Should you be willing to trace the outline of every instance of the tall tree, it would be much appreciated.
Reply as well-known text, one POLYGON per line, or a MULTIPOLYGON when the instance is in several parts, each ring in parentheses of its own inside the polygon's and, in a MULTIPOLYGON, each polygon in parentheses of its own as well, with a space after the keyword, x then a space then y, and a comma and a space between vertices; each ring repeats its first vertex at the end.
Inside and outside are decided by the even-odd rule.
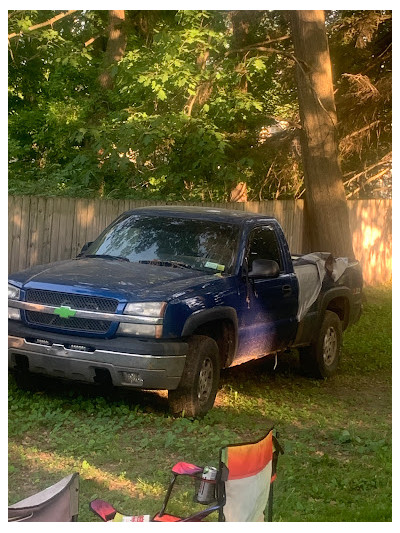
POLYGON ((325 15, 323 10, 303 10, 292 12, 292 28, 296 62, 296 72, 301 128, 301 142, 306 192, 305 194, 310 249, 332 252, 336 256, 354 256, 351 237, 347 204, 341 171, 338 158, 337 137, 337 120, 332 79, 332 69, 325 26, 325 15))
POLYGON ((127 42, 126 32, 124 31, 125 15, 125 10, 109 10, 109 32, 104 60, 104 69, 99 77, 100 85, 105 89, 112 89, 114 85, 111 73, 110 72, 110 66, 120 61, 124 54, 127 42))

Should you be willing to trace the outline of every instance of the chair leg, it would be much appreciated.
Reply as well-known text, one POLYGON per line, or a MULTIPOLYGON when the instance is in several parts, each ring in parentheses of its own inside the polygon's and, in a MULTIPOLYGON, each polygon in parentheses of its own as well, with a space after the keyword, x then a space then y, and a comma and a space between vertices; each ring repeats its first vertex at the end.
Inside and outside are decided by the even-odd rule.
POLYGON ((157 514, 160 516, 162 516, 165 512, 170 496, 176 480, 177 476, 177 475, 174 474, 171 480, 164 499, 163 505, 159 513, 157 514))
POLYGON ((270 490, 268 502, 267 521, 270 522, 272 522, 273 509, 273 483, 271 483, 270 488, 270 490))

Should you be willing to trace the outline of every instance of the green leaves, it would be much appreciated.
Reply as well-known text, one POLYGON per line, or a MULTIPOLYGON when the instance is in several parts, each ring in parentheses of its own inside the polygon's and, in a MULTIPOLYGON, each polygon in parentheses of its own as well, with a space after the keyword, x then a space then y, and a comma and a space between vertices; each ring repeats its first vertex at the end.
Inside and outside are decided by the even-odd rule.
MULTIPOLYGON (((121 61, 109 69, 115 80, 115 92, 99 93, 98 75, 103 59, 95 44, 87 47, 81 45, 107 23, 89 11, 36 33, 34 42, 22 41, 19 45, 19 60, 13 63, 10 78, 12 94, 21 94, 23 102, 12 99, 10 125, 10 159, 10 185, 14 191, 42 192, 50 189, 53 194, 96 195, 101 190, 103 194, 128 197, 137 195, 164 198, 185 197, 193 199, 204 197, 204 189, 212 189, 214 198, 226 198, 229 193, 224 176, 237 174, 235 158, 229 153, 230 141, 226 133, 226 126, 234 125, 239 109, 261 111, 262 105, 233 88, 237 77, 234 70, 223 71, 221 60, 227 42, 226 15, 219 12, 188 11, 178 12, 174 20, 170 15, 157 14, 153 40, 145 45, 133 30, 125 54, 121 61), (30 57, 37 57, 38 65, 31 69, 30 57), (199 57, 205 57, 203 66, 198 65, 199 57)), ((32 12, 28 18, 14 16, 22 29, 51 17, 51 13, 32 12)))
MULTIPOLYGON (((10 189, 13 193, 56 194, 196 200, 227 200, 236 179, 247 181, 249 199, 294 197, 303 191, 300 154, 294 143, 296 128, 289 128, 287 137, 271 138, 262 143, 258 142, 261 129, 274 124, 275 119, 298 123, 298 111, 293 62, 289 57, 290 39, 281 39, 290 31, 283 11, 253 11, 246 35, 240 35, 240 24, 234 24, 235 15, 228 11, 202 10, 126 11, 127 46, 121 60, 109 67, 115 87, 109 91, 100 90, 99 77, 109 59, 105 55, 109 21, 107 11, 83 10, 61 19, 51 26, 44 24, 60 12, 49 10, 10 10, 8 20, 10 33, 16 34, 9 43, 9 85, 10 189), (259 44, 275 38, 273 46, 281 53, 265 52, 259 44), (166 176, 166 182, 158 187, 148 180, 166 176), (118 154, 135 153, 134 159, 118 154), (212 132, 222 133, 221 141, 212 132), (251 167, 243 162, 252 159, 251 167), (209 134, 200 134, 200 127, 209 134), (30 26, 40 25, 31 32, 30 26)), ((390 102, 390 18, 387 11, 330 11, 327 23, 339 97, 338 113, 341 138, 351 139, 343 155, 343 170, 350 176, 358 174, 391 151, 390 102), (357 74, 366 70, 373 86, 377 86, 376 98, 357 98, 357 74), (380 124, 364 135, 351 135, 355 131, 364 131, 365 124, 380 124), (343 73, 355 75, 354 86, 343 73), (365 43, 365 48, 354 47, 354 42, 365 43)), ((366 193, 377 185, 373 182, 365 186, 366 193)))
POLYGON ((338 442, 341 444, 350 443, 352 439, 351 438, 350 433, 348 430, 344 430, 339 434, 338 438, 338 442))
POLYGON ((17 21, 17 26, 21 32, 28 30, 31 25, 32 27, 32 21, 30 17, 28 16, 26 16, 18 20, 17 21))
POLYGON ((157 98, 160 100, 166 100, 167 96, 165 92, 161 87, 157 92, 157 98))
POLYGON ((266 69, 266 65, 264 61, 260 58, 256 58, 252 63, 252 64, 257 71, 261 71, 266 69))

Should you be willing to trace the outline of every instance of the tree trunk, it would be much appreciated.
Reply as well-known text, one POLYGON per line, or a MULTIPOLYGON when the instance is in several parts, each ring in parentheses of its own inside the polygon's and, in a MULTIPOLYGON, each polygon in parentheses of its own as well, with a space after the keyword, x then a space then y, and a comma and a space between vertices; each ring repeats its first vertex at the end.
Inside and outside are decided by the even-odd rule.
MULTIPOLYGON (((239 50, 253 43, 255 30, 259 25, 260 11, 240 10, 242 11, 232 11, 230 15, 232 26, 232 49, 239 50)), ((248 197, 247 194, 247 182, 243 181, 234 183, 230 192, 230 202, 246 202, 248 197)), ((243 70, 239 85, 239 90, 245 93, 250 89, 247 78, 245 68, 241 69, 243 70)), ((239 63, 243 62, 243 57, 244 53, 238 51, 237 58, 239 63)), ((245 128, 244 124, 237 123, 237 128, 240 130, 245 128)))
POLYGON ((99 77, 99 81, 102 88, 107 89, 113 89, 113 80, 108 68, 114 63, 116 63, 121 60, 124 54, 127 42, 126 34, 124 30, 125 16, 125 10, 109 10, 109 33, 105 55, 104 65, 104 69, 99 77))
MULTIPOLYGON (((124 54, 127 42, 127 38, 124 26, 125 20, 125 10, 109 10, 109 31, 103 64, 103 70, 99 76, 99 82, 102 89, 109 91, 114 88, 114 81, 110 71, 110 66, 121 60, 124 54)), ((100 197, 104 197, 105 187, 105 177, 103 173, 102 176, 98 191, 100 197)), ((104 160, 102 160, 103 149, 100 149, 98 153, 99 159, 99 167, 103 166, 104 160)))
POLYGON ((354 257, 347 204, 338 155, 336 131, 337 119, 333 88, 331 63, 325 27, 324 10, 302 10, 292 12, 292 31, 296 61, 296 74, 301 125, 301 142, 306 191, 305 194, 308 236, 310 248, 315 251, 328 251, 337 256, 354 257))

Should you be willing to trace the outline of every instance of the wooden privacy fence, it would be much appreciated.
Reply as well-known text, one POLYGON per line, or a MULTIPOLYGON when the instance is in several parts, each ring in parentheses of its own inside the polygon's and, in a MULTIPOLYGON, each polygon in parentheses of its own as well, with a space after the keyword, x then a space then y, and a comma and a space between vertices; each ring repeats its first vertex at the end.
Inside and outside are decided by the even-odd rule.
MULTIPOLYGON (((155 202, 131 200, 111 200, 26 196, 9 196, 8 214, 9 218, 8 234, 9 272, 14 272, 32 266, 75 257, 86 242, 94 240, 104 228, 114 220, 118 215, 127 210, 148 205, 166 205, 166 202, 155 202)), ((370 284, 384 283, 391 280, 392 257, 391 200, 356 200, 348 202, 353 243, 355 254, 362 264, 365 283, 370 284)), ((180 205, 200 205, 210 207, 221 207, 271 215, 277 218, 286 234, 292 253, 303 253, 303 200, 277 200, 272 201, 233 203, 200 203, 181 202, 180 205)))

